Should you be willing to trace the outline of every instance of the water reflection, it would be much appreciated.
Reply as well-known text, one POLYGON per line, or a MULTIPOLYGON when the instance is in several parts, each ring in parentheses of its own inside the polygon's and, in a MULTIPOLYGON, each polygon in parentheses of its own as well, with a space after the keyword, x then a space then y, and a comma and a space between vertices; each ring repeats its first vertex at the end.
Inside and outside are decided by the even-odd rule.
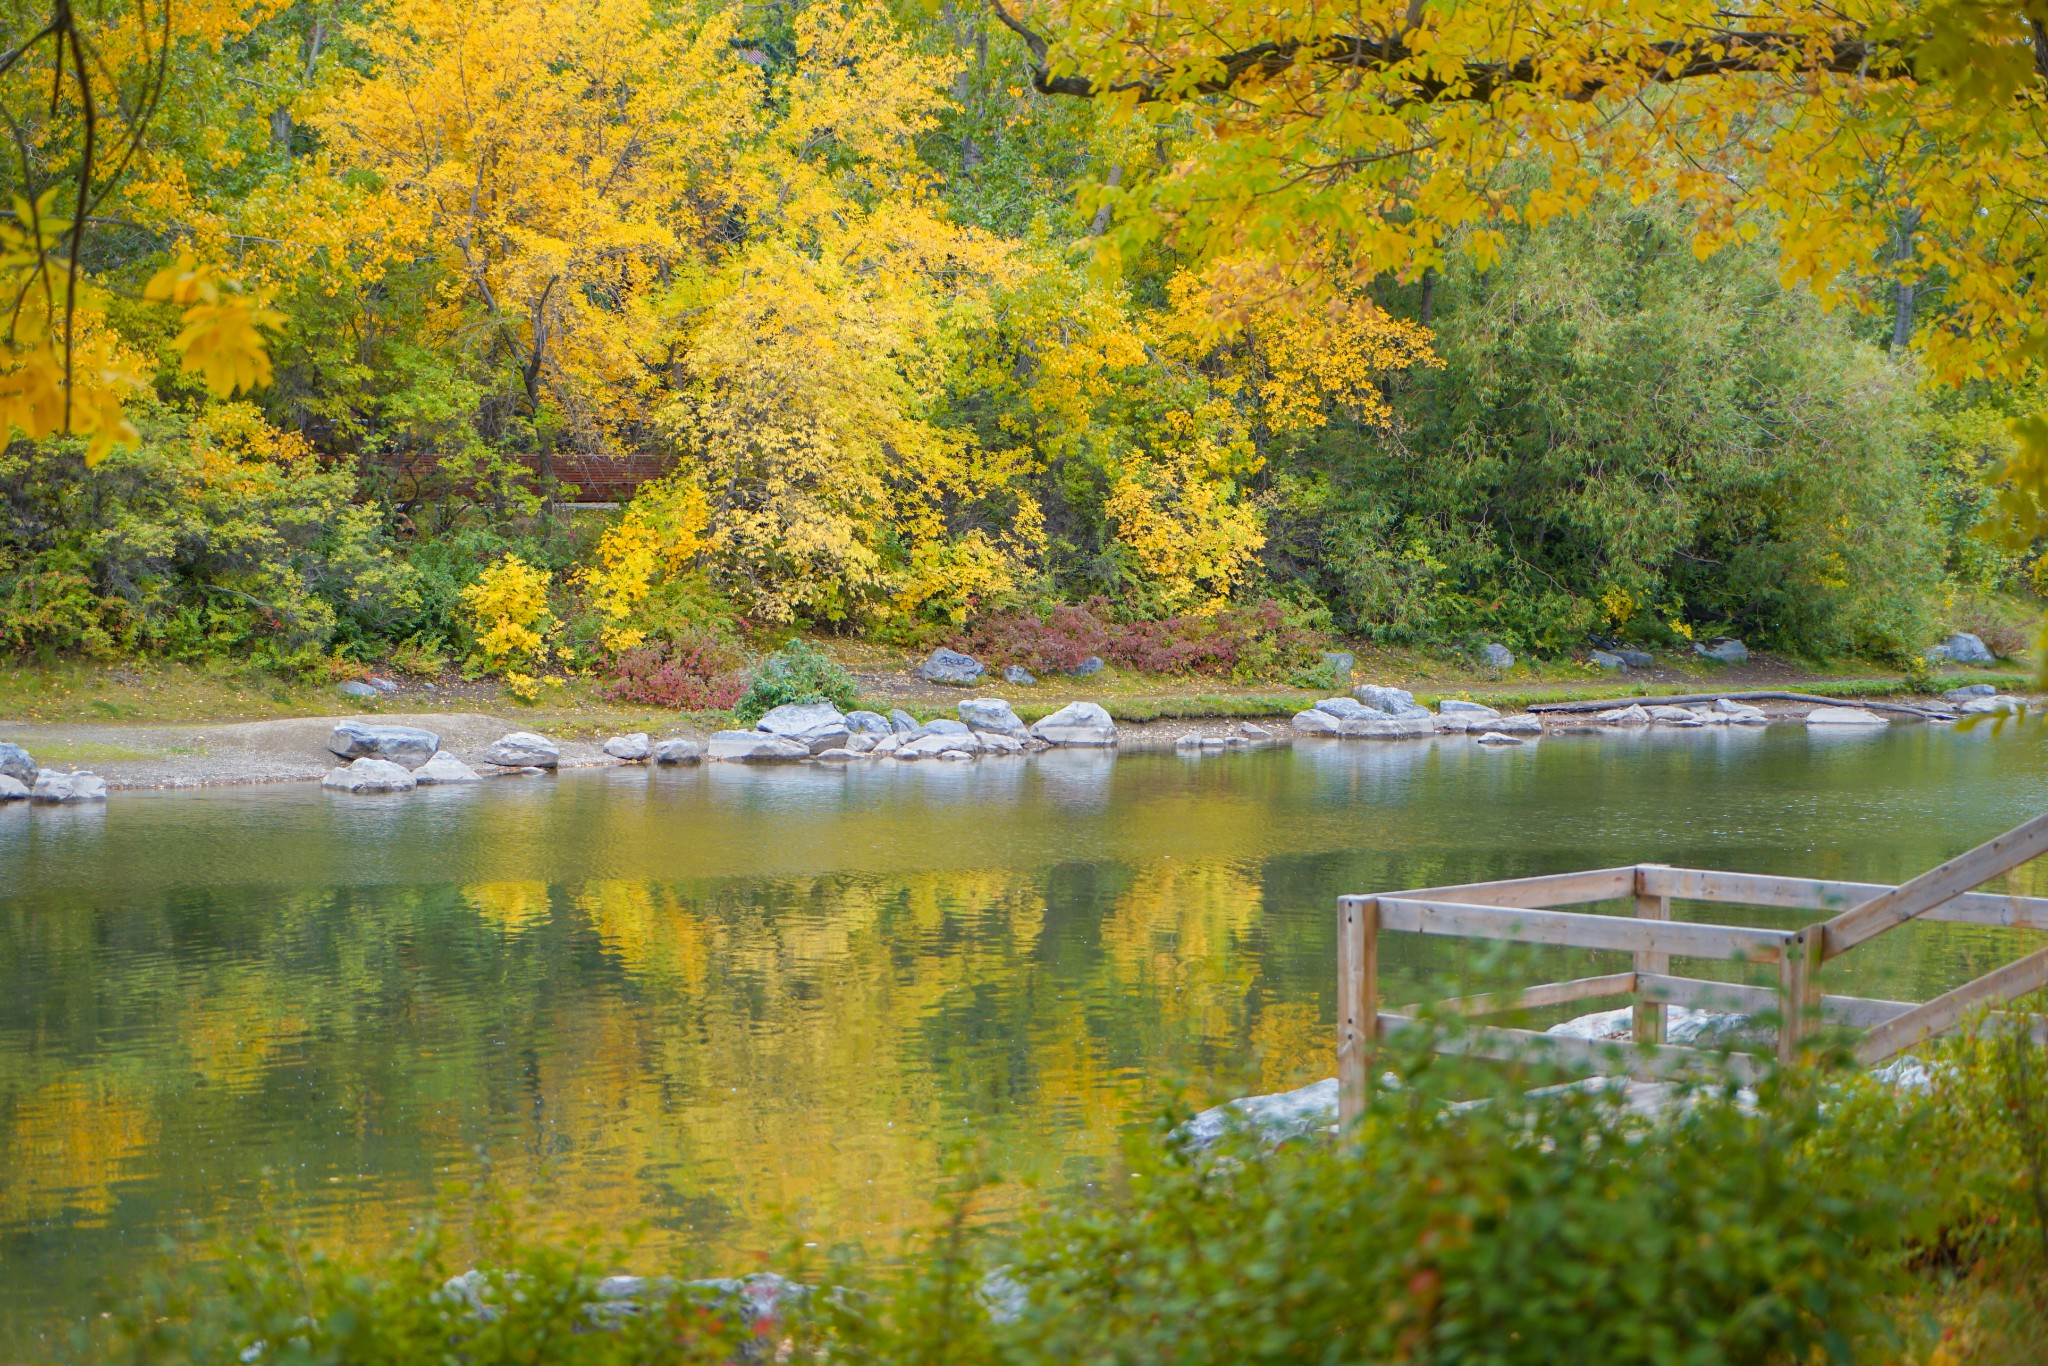
MULTIPOLYGON (((1124 757, 1082 751, 1017 762, 605 771, 362 800, 297 786, 119 797, 102 812, 0 810, 0 1319, 25 1335, 82 1310, 95 1282, 129 1276, 155 1235, 192 1219, 232 1229, 255 1219, 264 1183, 305 1227, 369 1241, 401 1231, 435 1185, 485 1152, 515 1177, 547 1172, 565 1215, 653 1226, 732 1263, 791 1228, 883 1243, 922 1221, 951 1146, 975 1142, 1007 1177, 985 1208, 999 1218, 1029 1185, 1078 1179, 1159 1106, 1162 1080, 1178 1075, 1212 1091, 1283 1086, 1329 1073, 1335 895, 1641 860, 1899 880, 2039 810, 2048 798, 2048 766, 2031 740, 1916 728, 1842 736, 1733 728, 1548 739, 1493 752, 1467 742, 1305 744, 1291 751, 1124 757)), ((2012 933, 1929 925, 1847 959, 1829 989, 1923 998, 2019 951, 2012 933)), ((1453 942, 1389 943, 1388 992, 1418 996, 1461 959, 1453 942)))

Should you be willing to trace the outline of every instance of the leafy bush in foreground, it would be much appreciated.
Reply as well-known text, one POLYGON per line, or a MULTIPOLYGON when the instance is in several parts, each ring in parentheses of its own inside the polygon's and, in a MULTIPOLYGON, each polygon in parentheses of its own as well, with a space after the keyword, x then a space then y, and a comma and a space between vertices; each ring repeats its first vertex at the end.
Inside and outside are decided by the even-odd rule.
POLYGON ((842 710, 850 709, 857 699, 857 685, 850 673, 816 647, 798 637, 760 662, 739 701, 732 707, 735 716, 742 724, 751 724, 774 708, 784 704, 829 701, 842 710))

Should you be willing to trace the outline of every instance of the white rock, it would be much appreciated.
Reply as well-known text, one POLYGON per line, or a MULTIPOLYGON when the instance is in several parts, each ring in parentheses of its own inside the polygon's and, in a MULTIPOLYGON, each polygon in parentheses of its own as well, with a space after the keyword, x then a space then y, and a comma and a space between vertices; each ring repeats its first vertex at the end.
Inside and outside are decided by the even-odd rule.
POLYGON ((978 698, 961 702, 957 709, 960 720, 974 730, 1020 737, 1028 732, 1024 724, 1005 700, 998 698, 978 698))
POLYGON ((770 734, 798 736, 833 726, 849 729, 846 716, 829 702, 784 704, 769 711, 755 723, 755 729, 770 734))
POLYGON ((438 751, 428 762, 412 770, 412 775, 418 785, 451 784, 480 781, 480 775, 472 768, 447 751, 438 751))
POLYGON ((1237 1099, 1201 1112, 1181 1126, 1175 1135, 1191 1149, 1206 1149, 1233 1130, 1243 1129, 1256 1133, 1262 1142, 1272 1145, 1332 1129, 1338 1118, 1338 1081, 1333 1077, 1288 1092, 1237 1099))
POLYGON ((61 772, 42 768, 30 790, 31 801, 47 804, 82 804, 106 801, 107 789, 103 779, 89 772, 61 772))
POLYGON ((1696 723, 1698 718, 1689 710, 1683 707, 1670 705, 1653 705, 1646 710, 1653 721, 1665 722, 1696 723))
POLYGON ((388 760, 410 768, 427 762, 439 748, 438 734, 421 728, 391 725, 373 725, 354 720, 344 720, 335 726, 327 743, 328 750, 342 760, 370 757, 388 760))
POLYGON ((363 757, 346 766, 333 769, 323 779, 322 788, 359 794, 410 791, 416 787, 418 781, 413 773, 392 761, 363 757))
POLYGON ((850 735, 844 747, 855 754, 864 755, 875 749, 880 737, 873 733, 861 731, 857 731, 850 735))
POLYGON ((903 742, 904 737, 897 733, 892 733, 876 741, 871 753, 877 757, 894 754, 903 742))
POLYGON ((1723 697, 1716 700, 1713 705, 1716 711, 1731 716, 1751 711, 1759 710, 1750 704, 1723 697))
POLYGON ((852 761, 865 758, 867 754, 846 748, 832 748, 810 756, 815 761, 836 763, 852 761))
POLYGON ((1250 723, 1244 723, 1240 728, 1242 735, 1252 741, 1266 741, 1272 739, 1272 732, 1266 726, 1250 723))
POLYGON ((754 730, 729 730, 717 732, 711 737, 707 747, 707 755, 710 759, 731 762, 766 762, 802 759, 811 753, 809 745, 801 739, 754 730))
POLYGON ((1993 714, 2007 712, 2019 713, 2024 711, 2024 704, 2014 697, 2001 695, 1975 697, 1961 704, 1959 711, 1964 714, 1993 714))
POLYGON ((481 757, 485 763, 502 767, 538 767, 551 769, 558 766, 560 755, 559 745, 547 738, 534 732, 511 732, 487 747, 481 757))
POLYGON ((957 750, 947 750, 934 757, 943 760, 963 761, 972 759, 974 755, 968 752, 957 750))
POLYGON ((1295 715, 1291 720, 1292 729, 1304 734, 1335 735, 1340 733, 1343 722, 1342 718, 1318 708, 1311 708, 1295 715))
POLYGON ((0 773, 0 802, 27 800, 30 796, 31 788, 16 777, 0 773))
POLYGON ((1804 719, 1808 726, 1884 727, 1888 723, 1881 717, 1866 709, 1855 707, 1818 707, 1809 711, 1804 719))
POLYGON ((1704 725, 1725 725, 1730 723, 1731 717, 1710 707, 1699 707, 1690 710, 1694 719, 1704 725))
POLYGON ((971 755, 980 749, 982 743, 972 734, 937 732, 910 738, 899 744, 894 752, 898 759, 918 759, 936 757, 948 753, 961 753, 971 755))
POLYGON ((698 741, 688 738, 671 738, 657 742, 653 748, 653 757, 658 764, 689 764, 701 761, 704 752, 703 747, 698 741))
POLYGON ((1543 731, 1543 723, 1541 717, 1532 713, 1521 713, 1501 716, 1490 723, 1488 728, 1499 733, 1514 735, 1540 735, 1543 731))
POLYGON ((1459 699, 1445 699, 1439 703, 1439 713, 1446 715, 1458 713, 1489 718, 1500 715, 1497 709, 1475 702, 1459 699))
POLYGON ((1431 735, 1435 730, 1435 717, 1424 711, 1415 716, 1400 716, 1376 714, 1344 721, 1339 732, 1345 738, 1400 739, 1431 735))
POLYGON ((1651 719, 1649 714, 1640 704, 1632 704, 1626 707, 1612 709, 1595 714, 1594 720, 1604 724, 1630 726, 1648 725, 1651 719))
POLYGON ((612 737, 605 741, 602 747, 605 754, 629 762, 647 760, 651 754, 650 738, 646 732, 612 737))
POLYGON ((1030 735, 1054 745, 1082 747, 1114 747, 1118 742, 1117 728, 1105 709, 1093 702, 1075 702, 1046 717, 1030 728, 1030 735))
POLYGON ((1405 715, 1417 708, 1412 694, 1401 689, 1379 685, 1364 684, 1354 688, 1352 695, 1357 701, 1374 710, 1395 716, 1405 715))
POLYGON ((1476 744, 1491 746, 1519 746, 1527 743, 1522 739, 1496 731, 1489 731, 1477 737, 1476 744))
POLYGON ((992 753, 1016 754, 1024 752, 1024 742, 1014 735, 991 731, 978 733, 977 739, 983 752, 992 753))

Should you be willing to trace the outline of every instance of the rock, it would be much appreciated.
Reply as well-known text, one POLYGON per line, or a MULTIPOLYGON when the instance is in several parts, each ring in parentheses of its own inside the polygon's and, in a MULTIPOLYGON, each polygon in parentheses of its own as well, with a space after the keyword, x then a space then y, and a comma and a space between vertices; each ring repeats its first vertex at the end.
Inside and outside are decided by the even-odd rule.
POLYGON ((1888 724, 1882 717, 1866 709, 1857 707, 1816 707, 1809 711, 1804 719, 1808 726, 1833 726, 1882 727, 1888 724))
POLYGON ((1242 1131, 1254 1135, 1262 1145, 1272 1148, 1288 1141, 1331 1131, 1338 1121, 1338 1081, 1332 1077, 1289 1092, 1240 1098, 1201 1112, 1177 1128, 1175 1135, 1188 1149, 1206 1150, 1230 1133, 1242 1131))
POLYGON ((396 693, 399 689, 399 684, 395 681, 388 678, 372 675, 365 680, 380 693, 396 693))
POLYGON ((0 803, 29 799, 31 792, 30 786, 9 774, 0 773, 0 803))
POLYGON ((1323 652, 1321 658, 1322 664, 1336 683, 1348 681, 1355 667, 1355 657, 1351 652, 1337 651, 1323 652))
POLYGON ((1927 652, 1929 658, 1957 663, 1987 664, 1996 662, 1996 657, 1980 637, 1970 633, 1959 632, 1953 634, 1940 644, 1933 647, 1927 652))
POLYGON ((332 769, 322 781, 323 788, 359 794, 411 791, 418 785, 415 774, 398 764, 387 760, 365 757, 356 759, 349 765, 332 769))
POLYGON ((875 748, 880 739, 886 738, 863 732, 853 732, 847 740, 844 747, 855 754, 867 754, 875 748))
MULTIPOLYGON (((1997 690, 1993 684, 1981 683, 1954 688, 1942 694, 1942 700, 1955 703, 1965 702, 1975 698, 1995 695, 1997 690)), ((12 771, 6 768, 4 761, 4 750, 13 747, 0 745, 0 772, 12 771)))
POLYGON ((754 730, 726 730, 712 735, 707 746, 707 757, 713 760, 733 762, 764 762, 796 760, 808 757, 812 752, 805 740, 754 730))
POLYGON ((1343 719, 1316 706, 1298 713, 1292 718, 1291 725, 1296 731, 1306 734, 1336 735, 1340 733, 1343 719))
POLYGON ((35 782, 30 787, 30 797, 33 802, 48 804, 81 804, 106 801, 107 788, 103 778, 86 771, 62 772, 49 769, 39 769, 35 782))
POLYGON ((912 734, 912 738, 936 734, 967 736, 973 734, 973 728, 962 721, 940 717, 928 722, 921 726, 912 734))
POLYGON ((879 737, 891 733, 892 727, 889 719, 875 712, 866 710, 857 710, 846 714, 844 722, 851 733, 857 735, 863 734, 879 737))
POLYGON ((1525 740, 1497 731, 1488 731, 1477 737, 1475 743, 1488 746, 1519 746, 1525 744, 1525 740))
POLYGON ((960 703, 957 709, 961 720, 973 730, 997 732, 1006 735, 1021 736, 1027 733, 1025 725, 1005 700, 997 698, 977 698, 960 703))
POLYGON ((981 744, 972 733, 933 732, 905 739, 893 752, 898 759, 911 760, 937 757, 945 753, 956 752, 971 755, 979 750, 981 744))
POLYGON ((1193 732, 1187 732, 1177 737, 1174 743, 1175 749, 1200 749, 1204 739, 1200 734, 1193 732))
POLYGON ((829 702, 785 704, 769 711, 755 723, 755 729, 771 734, 797 736, 833 726, 849 729, 846 717, 829 702))
POLYGON ((1343 721, 1339 733, 1346 738, 1399 739, 1431 735, 1435 729, 1435 717, 1423 710, 1419 715, 1392 716, 1373 713, 1343 721))
POLYGON ((809 756, 811 759, 822 762, 848 762, 867 757, 865 753, 847 748, 842 747, 827 749, 809 756))
POLYGON ((1671 705, 1653 705, 1646 710, 1653 721, 1669 723, 1688 724, 1698 724, 1698 719, 1689 709, 1671 705))
POLYGON ((1513 667, 1516 661, 1515 655, 1503 645, 1496 642, 1491 642, 1481 646, 1478 652, 1481 663, 1488 667, 1505 670, 1513 667))
POLYGON ((24 784, 33 784, 39 768, 28 750, 13 743, 0 742, 0 774, 14 779, 24 784))
POLYGON ((1313 709, 1318 710, 1342 720, 1376 716, 1384 716, 1388 714, 1352 698, 1336 697, 1321 700, 1313 705, 1313 709))
POLYGON ((952 760, 957 761, 970 760, 974 757, 973 753, 960 750, 948 750, 934 756, 941 760, 952 760))
POLYGON ((1499 733, 1514 735, 1543 734, 1543 723, 1540 717, 1531 713, 1520 713, 1501 716, 1489 724, 1489 729, 1499 733))
POLYGON ((1024 752, 1024 740, 1018 736, 991 731, 977 733, 977 738, 982 752, 1015 754, 1024 752))
POLYGON ((1413 695, 1403 689, 1367 684, 1353 688, 1352 697, 1368 708, 1392 716, 1406 716, 1417 710, 1413 695))
POLYGON ((1273 739, 1273 733, 1266 727, 1253 723, 1246 723, 1240 726, 1240 733, 1250 741, 1267 741, 1273 739))
POLYGON ((1733 719, 1727 714, 1719 712, 1709 707, 1697 707, 1690 710, 1695 721, 1705 725, 1726 725, 1733 719))
POLYGON ((350 760, 366 757, 388 760, 409 769, 425 763, 440 749, 440 742, 437 733, 415 727, 368 724, 353 720, 344 720, 335 726, 327 743, 327 749, 341 759, 350 760))
POLYGON ((2008 696, 1992 695, 1976 697, 1962 704, 1958 710, 1965 715, 1976 715, 2024 712, 2026 706, 2017 699, 2008 696))
POLYGON ((1093 702, 1072 702, 1030 728, 1030 735, 1054 745, 1085 747, 1114 747, 1118 742, 1117 728, 1105 709, 1093 702))
POLYGON ((1726 714, 1729 724, 1752 725, 1767 725, 1770 717, 1758 707, 1747 707, 1726 714))
POLYGON ((606 740, 602 747, 604 753, 612 757, 631 762, 648 760, 651 753, 650 738, 646 732, 612 737, 606 740))
POLYGON ((1596 649, 1591 651, 1588 657, 1590 662, 1603 670, 1616 671, 1626 669, 1626 663, 1619 655, 1606 651, 1596 649))
POLYGON ((1065 671, 1067 676, 1076 678, 1089 677, 1099 673, 1104 667, 1104 662, 1100 657, 1090 656, 1072 668, 1065 671))
POLYGON ((1476 717, 1491 718, 1500 714, 1496 709, 1480 703, 1459 699, 1445 699, 1439 703, 1439 714, 1464 714, 1476 717))
POLYGON ((950 686, 971 686, 981 679, 985 671, 981 663, 970 656, 946 647, 936 647, 915 672, 918 677, 929 682, 950 686))
POLYGON ((524 776, 524 777, 545 776, 550 774, 552 770, 536 766, 523 766, 525 767, 495 769, 490 776, 504 778, 524 776))
POLYGON ((920 728, 920 723, 906 711, 899 709, 893 709, 889 718, 891 729, 898 734, 909 734, 917 732, 920 728))
POLYGON ((1694 641, 1693 647, 1695 654, 1703 658, 1719 662, 1733 664, 1747 663, 1750 655, 1741 641, 1729 638, 1723 638, 1710 643, 1694 641))
POLYGON ((1623 646, 1615 646, 1612 652, 1622 660, 1624 666, 1631 669, 1651 667, 1656 661, 1650 653, 1633 647, 1623 646))
POLYGON ((701 761, 705 750, 700 742, 689 738, 672 738, 656 742, 652 751, 655 762, 665 765, 680 764, 693 764, 701 761))
MULTIPOLYGON (((1761 1041, 1749 1015, 1696 1009, 1673 1005, 1667 1008, 1666 1040, 1670 1044, 1715 1046, 1720 1043, 1761 1041)), ((1548 1028, 1545 1034, 1601 1042, 1630 1039, 1633 1031, 1633 1009, 1624 1007, 1576 1017, 1548 1028)))
POLYGON ((454 784, 479 781, 481 776, 472 768, 447 751, 439 751, 423 765, 412 770, 412 775, 418 785, 454 784))
POLYGON ((1003 678, 1007 683, 1017 686, 1035 686, 1037 680, 1029 671, 1021 666, 1013 664, 1006 667, 1003 672, 1003 678))
POLYGON ((1593 718, 1598 723, 1627 726, 1648 725, 1652 719, 1649 714, 1640 704, 1632 704, 1626 707, 1616 708, 1596 713, 1593 718))
POLYGON ((536 767, 551 769, 558 767, 560 755, 559 747, 551 740, 536 733, 520 731, 507 734, 486 748, 481 757, 484 762, 501 767, 536 767))
POLYGON ((910 737, 902 734, 893 733, 879 739, 870 752, 875 757, 881 757, 892 754, 910 737))
POLYGON ((344 695, 361 699, 376 699, 382 696, 379 690, 370 684, 357 680, 347 680, 337 685, 336 690, 344 695))

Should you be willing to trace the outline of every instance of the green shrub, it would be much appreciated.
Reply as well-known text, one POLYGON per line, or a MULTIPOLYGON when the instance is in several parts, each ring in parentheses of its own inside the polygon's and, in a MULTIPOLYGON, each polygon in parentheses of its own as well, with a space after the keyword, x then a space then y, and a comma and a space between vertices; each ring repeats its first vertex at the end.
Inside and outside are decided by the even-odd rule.
POLYGON ((857 683, 845 669, 813 645, 797 637, 757 665, 745 691, 733 708, 733 714, 741 723, 750 725, 775 707, 786 704, 830 701, 842 710, 851 709, 858 697, 857 683))

